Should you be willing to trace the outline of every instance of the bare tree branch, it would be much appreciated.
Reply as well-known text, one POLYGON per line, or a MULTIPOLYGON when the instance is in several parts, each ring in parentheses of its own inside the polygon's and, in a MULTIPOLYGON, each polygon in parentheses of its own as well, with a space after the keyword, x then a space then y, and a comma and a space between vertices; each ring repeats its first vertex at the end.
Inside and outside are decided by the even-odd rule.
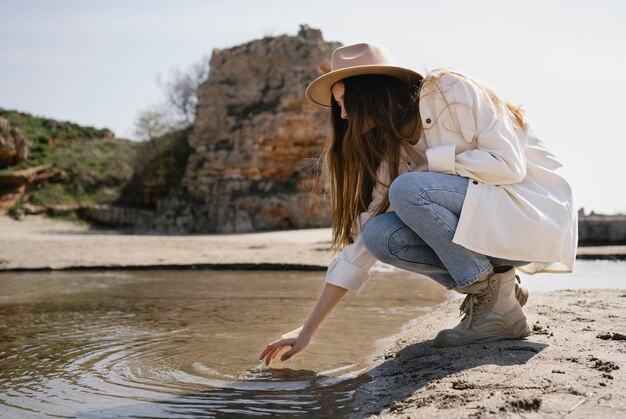
POLYGON ((209 56, 205 55, 197 62, 184 71, 177 69, 172 70, 169 80, 166 85, 166 100, 168 107, 170 107, 174 113, 174 118, 178 125, 188 126, 194 123, 197 103, 197 91, 199 86, 208 78, 209 70, 209 56))

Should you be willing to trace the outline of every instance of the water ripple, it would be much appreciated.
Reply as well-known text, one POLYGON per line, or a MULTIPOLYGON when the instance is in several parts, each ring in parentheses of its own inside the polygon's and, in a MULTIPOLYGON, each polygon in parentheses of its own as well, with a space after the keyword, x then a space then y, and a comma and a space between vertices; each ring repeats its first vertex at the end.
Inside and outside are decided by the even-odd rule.
MULTIPOLYGON (((320 390, 329 386, 338 386, 332 397, 342 394, 347 398, 351 392, 339 388, 341 384, 359 377, 353 374, 331 377, 326 376, 354 369, 355 365, 347 365, 320 373, 306 371, 253 368, 239 375, 225 374, 194 359, 192 354, 187 353, 188 344, 198 337, 198 331, 187 329, 145 333, 128 324, 108 326, 92 322, 91 315, 86 318, 59 319, 48 318, 48 323, 34 321, 24 335, 38 336, 27 343, 9 345, 0 358, 4 373, 0 377, 0 389, 12 389, 3 393, 0 402, 7 413, 12 409, 21 409, 25 412, 64 416, 96 416, 143 416, 170 417, 179 415, 204 416, 217 412, 222 414, 280 415, 305 413, 329 404, 320 390), (53 332, 47 335, 46 343, 35 343, 45 334, 44 327, 53 332), (103 405, 112 406, 106 409, 98 408, 103 405)), ((1 330, 4 336, 11 335, 5 330, 1 330)))
POLYGON ((356 388, 368 379, 364 363, 354 363, 367 357, 374 348, 376 339, 383 338, 419 313, 423 294, 430 305, 437 303, 437 295, 428 297, 423 288, 412 294, 406 283, 374 282, 358 299, 348 300, 336 310, 338 321, 330 319, 305 355, 289 361, 292 368, 268 368, 256 363, 256 357, 269 338, 294 325, 284 317, 304 318, 317 299, 321 278, 319 273, 262 273, 146 272, 108 274, 90 273, 52 273, 45 279, 47 274, 0 274, 0 289, 10 289, 13 294, 0 298, 0 415, 20 417, 38 415, 66 417, 209 417, 241 414, 264 416, 312 414, 319 416, 344 416, 352 411, 350 402, 356 388))

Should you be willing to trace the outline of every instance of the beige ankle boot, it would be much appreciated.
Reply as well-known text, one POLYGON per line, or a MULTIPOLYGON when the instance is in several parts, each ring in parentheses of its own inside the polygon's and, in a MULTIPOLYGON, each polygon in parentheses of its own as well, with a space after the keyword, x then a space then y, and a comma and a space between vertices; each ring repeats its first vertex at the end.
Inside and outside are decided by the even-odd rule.
MULTIPOLYGON (((525 305, 528 299, 529 295, 527 288, 521 285, 521 280, 518 275, 515 275, 516 282, 515 283, 515 296, 519 303, 522 308, 525 305)), ((462 314, 469 315, 470 294, 469 293, 462 303, 460 307, 460 313, 462 314)), ((454 288, 454 290, 461 293, 465 293, 462 288, 454 288)), ((496 268, 497 272, 495 273, 502 272, 496 268)), ((503 269, 508 270, 509 268, 502 267, 503 269)))
POLYGON ((466 314, 459 325, 454 328, 440 331, 434 340, 433 344, 438 347, 449 346, 458 346, 473 343, 487 342, 508 339, 519 339, 527 336, 531 333, 516 295, 516 278, 514 268, 505 268, 509 270, 498 269, 486 280, 457 290, 468 295, 461 308, 466 314))

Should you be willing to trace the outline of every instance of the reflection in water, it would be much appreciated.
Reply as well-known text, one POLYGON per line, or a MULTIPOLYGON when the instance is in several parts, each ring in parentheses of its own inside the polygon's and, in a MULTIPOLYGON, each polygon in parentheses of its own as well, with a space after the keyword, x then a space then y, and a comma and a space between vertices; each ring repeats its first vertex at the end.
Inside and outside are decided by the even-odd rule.
POLYGON ((362 294, 348 296, 325 323, 306 350, 286 363, 276 362, 268 368, 259 363, 258 357, 265 344, 299 325, 314 305, 323 283, 323 273, 281 272, 241 272, 144 271, 140 272, 99 272, 0 273, 0 415, 19 416, 34 414, 93 417, 138 416, 163 417, 240 414, 274 415, 304 413, 343 415, 351 411, 351 399, 356 387, 369 379, 362 372, 367 369, 367 358, 374 350, 377 341, 398 331, 402 325, 445 298, 445 290, 426 279, 407 274, 375 275, 362 294))

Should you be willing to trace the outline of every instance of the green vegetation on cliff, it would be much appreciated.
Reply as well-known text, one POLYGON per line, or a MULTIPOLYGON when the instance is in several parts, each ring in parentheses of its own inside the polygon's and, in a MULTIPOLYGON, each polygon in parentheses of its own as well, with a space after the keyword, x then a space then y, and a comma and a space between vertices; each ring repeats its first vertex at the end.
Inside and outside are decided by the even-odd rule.
POLYGON ((27 194, 27 202, 38 205, 107 204, 117 203, 129 206, 149 206, 155 204, 145 200, 142 192, 146 184, 159 189, 158 197, 162 196, 178 185, 184 171, 189 153, 189 147, 186 140, 190 129, 176 131, 159 138, 140 143, 122 139, 116 139, 110 130, 81 126, 77 124, 32 116, 26 113, 0 109, 0 117, 7 119, 33 144, 28 158, 16 165, 0 170, 0 175, 44 164, 52 164, 52 170, 63 169, 67 174, 67 180, 60 182, 41 182, 27 194))
POLYGON ((36 117, 25 113, 0 109, 0 117, 8 119, 11 123, 19 128, 23 136, 30 140, 32 148, 27 159, 16 165, 3 169, 0 174, 8 174, 15 171, 45 164, 52 164, 52 169, 62 169, 69 175, 66 181, 55 183, 39 183, 37 188, 29 193, 28 203, 41 205, 111 203, 118 199, 121 188, 126 184, 133 174, 132 159, 137 145, 127 140, 116 140, 111 130, 80 126, 74 123, 57 121, 52 119, 36 117))
POLYGON ((17 125, 24 136, 36 144, 47 144, 53 141, 62 141, 82 139, 83 140, 89 140, 107 138, 113 138, 114 136, 112 132, 106 128, 102 129, 86 126, 81 126, 71 122, 65 122, 47 118, 37 117, 27 113, 4 109, 0 108, 0 117, 6 118, 13 124, 17 125))
POLYGON ((127 140, 106 140, 100 141, 78 140, 55 147, 47 152, 40 164, 53 163, 53 168, 62 169, 68 174, 68 178, 65 182, 40 184, 38 189, 31 194, 29 202, 40 205, 69 204, 107 204, 115 202, 119 197, 121 189, 130 179, 133 173, 132 160, 137 145, 127 140))

